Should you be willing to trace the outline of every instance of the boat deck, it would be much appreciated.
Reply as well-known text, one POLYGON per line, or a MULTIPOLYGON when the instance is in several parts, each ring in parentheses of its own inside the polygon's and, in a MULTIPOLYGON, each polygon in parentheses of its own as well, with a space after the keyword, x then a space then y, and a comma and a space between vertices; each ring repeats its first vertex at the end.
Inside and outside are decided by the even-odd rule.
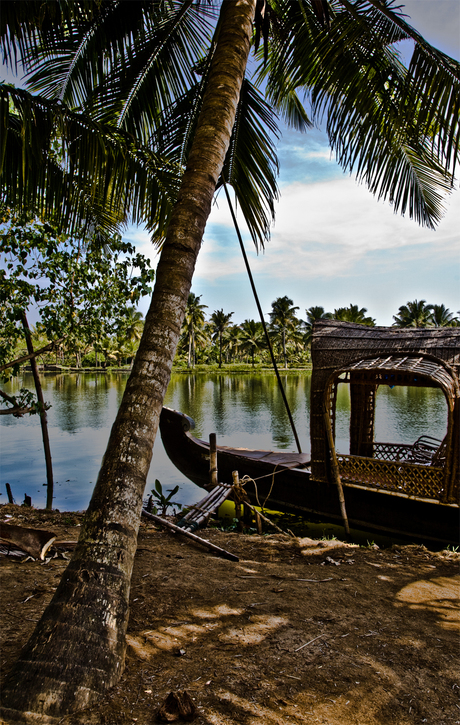
MULTIPOLYGON (((291 452, 248 449, 243 447, 236 448, 218 445, 217 452, 224 452, 232 455, 268 463, 285 468, 299 468, 304 469, 309 467, 311 460, 310 455, 305 453, 291 452)), ((209 443, 199 439, 199 443, 209 449, 209 443)))

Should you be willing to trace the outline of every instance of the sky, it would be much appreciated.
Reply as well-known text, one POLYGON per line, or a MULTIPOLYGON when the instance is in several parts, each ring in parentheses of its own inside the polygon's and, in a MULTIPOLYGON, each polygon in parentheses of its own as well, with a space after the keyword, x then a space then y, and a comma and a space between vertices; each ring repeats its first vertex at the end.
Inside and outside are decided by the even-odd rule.
MULTIPOLYGON (((306 308, 322 306, 328 311, 351 304, 366 308, 379 325, 391 325, 399 307, 414 299, 444 305, 454 312, 460 311, 460 191, 458 187, 446 200, 445 216, 435 231, 420 227, 414 220, 394 214, 390 203, 376 200, 367 189, 339 167, 330 151, 325 133, 317 128, 302 134, 285 127, 277 148, 280 165, 279 187, 281 192, 270 240, 262 252, 257 253, 247 231, 241 213, 238 219, 262 308, 267 316, 275 299, 287 295, 299 309, 298 316, 304 320, 306 308)), ((227 313, 233 312, 232 322, 237 323, 259 316, 223 192, 216 199, 207 225, 193 280, 192 290, 208 308, 207 313, 222 309, 227 313)), ((405 7, 408 22, 432 44, 460 61, 460 0, 400 0, 405 7)), ((158 256, 146 232, 140 228, 129 227, 123 235, 157 266, 158 256)), ((144 297, 138 307, 145 315, 150 300, 144 297)), ((411 46, 406 43, 405 54, 411 53, 411 46)))
MULTIPOLYGON (((305 308, 321 305, 328 311, 351 304, 366 308, 379 325, 391 325, 400 305, 415 299, 445 305, 452 311, 460 310, 460 191, 453 192, 446 201, 446 214, 435 231, 425 229, 407 217, 395 215, 390 204, 379 201, 340 168, 331 155, 325 133, 317 129, 303 134, 285 129, 278 145, 281 197, 276 207, 276 220, 264 252, 257 254, 248 234, 244 234, 244 222, 240 213, 238 218, 262 308, 267 315, 275 298, 288 295, 299 308, 298 317, 305 319, 305 308)), ((248 318, 257 319, 257 311, 234 229, 222 193, 217 199, 208 222, 191 289, 208 308, 207 313, 222 309, 227 313, 233 312, 232 322, 239 323, 248 318)), ((402 0, 410 24, 433 45, 460 61, 460 0, 402 0)), ((158 259, 145 232, 131 228, 125 236, 156 264, 158 259)), ((146 298, 139 307, 145 313, 149 305, 146 298)))

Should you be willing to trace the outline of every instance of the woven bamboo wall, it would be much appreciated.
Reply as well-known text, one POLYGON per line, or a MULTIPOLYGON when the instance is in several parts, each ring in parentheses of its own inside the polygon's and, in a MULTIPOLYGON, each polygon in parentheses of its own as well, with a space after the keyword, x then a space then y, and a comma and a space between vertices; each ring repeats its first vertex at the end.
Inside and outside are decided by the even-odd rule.
POLYGON ((460 371, 460 328, 417 328, 371 327, 332 320, 321 320, 314 323, 312 349, 313 372, 312 377, 310 430, 311 434, 312 476, 315 480, 328 480, 329 454, 323 417, 325 389, 328 381, 333 372, 360 360, 378 356, 405 355, 419 355, 444 362, 452 368, 455 401, 451 401, 455 409, 456 429, 453 433, 452 442, 453 448, 451 460, 455 474, 458 478, 458 432, 459 406, 458 379, 460 371))

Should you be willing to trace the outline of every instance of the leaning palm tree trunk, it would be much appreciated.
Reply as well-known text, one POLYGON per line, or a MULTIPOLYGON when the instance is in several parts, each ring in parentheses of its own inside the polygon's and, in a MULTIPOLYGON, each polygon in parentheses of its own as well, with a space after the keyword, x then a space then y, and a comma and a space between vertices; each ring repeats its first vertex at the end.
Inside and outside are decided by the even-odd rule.
POLYGON ((157 271, 156 282, 139 349, 109 441, 78 544, 56 592, 14 668, 4 689, 4 716, 10 721, 49 723, 69 712, 85 707, 118 681, 124 666, 129 592, 144 490, 160 414, 178 341, 195 265, 216 185, 228 148, 248 56, 256 0, 223 0, 221 29, 199 121, 177 203, 172 216, 157 271))

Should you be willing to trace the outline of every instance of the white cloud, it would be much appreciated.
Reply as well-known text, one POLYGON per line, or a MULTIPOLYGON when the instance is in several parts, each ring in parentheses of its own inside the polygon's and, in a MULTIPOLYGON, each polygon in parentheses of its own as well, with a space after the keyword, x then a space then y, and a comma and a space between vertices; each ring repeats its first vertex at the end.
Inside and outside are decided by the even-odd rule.
MULTIPOLYGON (((348 177, 342 179, 312 184, 295 183, 283 188, 271 240, 264 253, 257 256, 251 252, 251 241, 245 243, 252 260, 253 269, 260 275, 277 280, 297 278, 347 276, 357 273, 357 265, 371 263, 370 258, 380 252, 399 250, 402 258, 417 256, 428 258, 432 255, 454 259, 459 255, 460 195, 457 191, 450 199, 448 212, 436 231, 423 228, 413 221, 394 214, 391 205, 376 201, 367 190, 348 177)), ((240 268, 238 247, 232 243, 233 234, 231 220, 224 205, 213 211, 211 232, 207 234, 197 267, 197 274, 206 279, 226 278, 237 274, 240 268), (227 240, 225 246, 220 240, 219 229, 223 239, 227 240), (234 248, 234 253, 230 253, 229 248, 234 248)), ((386 261, 379 257, 375 262, 383 273, 386 261)))

